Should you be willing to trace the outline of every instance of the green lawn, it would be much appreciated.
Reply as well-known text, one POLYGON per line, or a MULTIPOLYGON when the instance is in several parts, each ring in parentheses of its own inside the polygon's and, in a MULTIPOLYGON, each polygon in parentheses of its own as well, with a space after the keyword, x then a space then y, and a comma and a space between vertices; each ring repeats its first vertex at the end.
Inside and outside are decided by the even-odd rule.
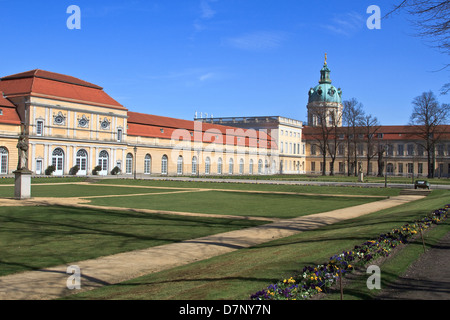
MULTIPOLYGON (((283 174, 281 175, 240 175, 228 176, 224 175, 218 176, 213 176, 209 175, 205 176, 200 176, 201 178, 212 179, 224 179, 247 180, 269 180, 292 181, 310 181, 333 182, 349 182, 358 183, 358 177, 354 176, 340 175, 328 176, 305 174, 298 175, 294 174, 283 174)), ((390 183, 413 184, 411 177, 391 176, 387 176, 387 182, 390 183)), ((446 177, 438 178, 430 178, 422 177, 419 179, 426 179, 432 184, 450 184, 450 179, 446 177)), ((364 175, 364 182, 369 183, 385 183, 385 177, 371 176, 364 175)))
POLYGON ((149 195, 129 197, 92 198, 90 204, 102 206, 127 207, 143 209, 148 209, 174 211, 231 215, 282 218, 290 218, 343 208, 380 200, 380 198, 362 198, 315 196, 310 196, 283 194, 273 194, 242 192, 206 191, 201 192, 183 193, 179 194, 149 195))
MULTIPOLYGON (((188 300, 192 299, 201 300, 215 300, 219 299, 236 300, 248 300, 250 295, 281 279, 288 277, 308 265, 314 265, 328 261, 329 257, 344 250, 348 250, 383 233, 422 217, 432 210, 440 208, 450 201, 450 191, 437 190, 425 199, 349 220, 260 245, 252 248, 244 249, 195 263, 152 274, 119 284, 106 287, 100 289, 71 296, 67 299, 109 299, 188 300)), ((345 298, 368 298, 363 295, 355 296, 346 294, 345 298)), ((416 258, 412 257, 406 264, 410 263, 416 258)))
POLYGON ((155 180, 143 180, 121 179, 107 179, 96 182, 99 184, 104 184, 144 186, 164 187, 183 188, 196 188, 219 189, 247 190, 260 191, 287 192, 326 194, 353 195, 395 196, 399 194, 400 189, 392 188, 355 187, 351 186, 329 186, 303 185, 277 184, 274 180, 273 184, 259 183, 240 183, 237 179, 235 183, 187 181, 155 180))
POLYGON ((0 276, 12 273, 67 263, 144 248, 240 229, 262 224, 256 221, 203 218, 136 213, 62 207, 0 207, 0 276))
MULTIPOLYGON (((32 197, 82 197, 91 196, 114 195, 135 194, 150 193, 167 192, 180 191, 175 189, 165 189, 143 188, 118 187, 114 186, 87 185, 65 184, 56 185, 43 183, 41 184, 32 184, 31 191, 32 197)), ((0 185, 0 197, 14 197, 14 187, 12 186, 0 185)))

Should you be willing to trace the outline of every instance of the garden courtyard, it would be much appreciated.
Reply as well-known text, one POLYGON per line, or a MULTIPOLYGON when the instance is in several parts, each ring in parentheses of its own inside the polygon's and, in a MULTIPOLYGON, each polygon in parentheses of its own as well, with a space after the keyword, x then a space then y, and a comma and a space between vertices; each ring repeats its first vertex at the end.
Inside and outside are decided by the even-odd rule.
MULTIPOLYGON (((32 199, 19 201, 14 199, 13 179, 1 179, 0 187, 0 299, 135 299, 158 300, 215 300, 219 299, 248 300, 252 294, 283 278, 301 271, 304 266, 320 263, 337 253, 419 218, 431 211, 442 207, 450 202, 450 190, 433 190, 428 196, 416 195, 401 195, 400 189, 270 184, 259 184, 115 179, 88 181, 76 178, 43 178, 32 180, 32 199), (67 285, 67 266, 78 265, 82 274, 80 290, 68 290, 67 285)), ((392 278, 384 277, 383 281, 392 281, 414 260, 412 256, 388 267, 392 278)), ((450 229, 447 222, 426 236, 427 247, 437 242, 450 229)), ((374 295, 361 286, 347 291, 346 297, 353 299, 371 299, 374 295)), ((417 255, 419 246, 409 245, 417 255)))

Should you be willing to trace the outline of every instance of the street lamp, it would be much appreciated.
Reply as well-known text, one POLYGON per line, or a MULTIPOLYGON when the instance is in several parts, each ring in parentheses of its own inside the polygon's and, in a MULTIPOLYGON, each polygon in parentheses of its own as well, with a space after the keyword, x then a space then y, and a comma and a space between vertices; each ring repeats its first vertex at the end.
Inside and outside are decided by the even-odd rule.
POLYGON ((388 146, 386 143, 385 148, 385 166, 384 164, 385 170, 385 188, 387 188, 387 160, 388 150, 388 146))
POLYGON ((136 168, 137 160, 136 156, 137 152, 137 148, 135 145, 134 150, 134 180, 136 180, 136 168))

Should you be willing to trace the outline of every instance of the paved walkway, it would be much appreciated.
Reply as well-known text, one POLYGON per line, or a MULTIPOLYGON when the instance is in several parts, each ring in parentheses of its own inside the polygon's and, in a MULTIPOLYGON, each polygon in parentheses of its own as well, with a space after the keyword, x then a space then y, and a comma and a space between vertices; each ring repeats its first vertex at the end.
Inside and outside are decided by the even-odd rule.
MULTIPOLYGON (((81 269, 81 289, 75 292, 90 290, 106 285, 118 283, 144 275, 224 254, 239 249, 253 246, 273 240, 290 236, 300 232, 310 230, 399 205, 422 198, 422 196, 412 195, 404 195, 347 208, 291 219, 281 220, 261 226, 214 235, 146 249, 123 253, 91 260, 71 263, 81 269)), ((34 300, 53 299, 75 293, 67 288, 67 281, 70 276, 67 272, 68 264, 40 270, 0 277, 0 300, 17 300, 21 299, 34 300)))

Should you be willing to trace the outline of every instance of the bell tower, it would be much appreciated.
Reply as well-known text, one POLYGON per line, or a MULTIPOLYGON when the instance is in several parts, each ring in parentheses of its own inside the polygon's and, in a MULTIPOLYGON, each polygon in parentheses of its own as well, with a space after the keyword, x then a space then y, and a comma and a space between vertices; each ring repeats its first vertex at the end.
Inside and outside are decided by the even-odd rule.
POLYGON ((331 126, 335 124, 338 126, 342 126, 342 112, 343 108, 342 101, 342 90, 333 86, 330 76, 331 71, 330 70, 327 61, 328 57, 326 53, 324 64, 320 72, 320 77, 319 84, 309 90, 308 94, 309 96, 307 108, 308 114, 308 126, 317 126, 321 125, 324 120, 327 126, 331 126))

